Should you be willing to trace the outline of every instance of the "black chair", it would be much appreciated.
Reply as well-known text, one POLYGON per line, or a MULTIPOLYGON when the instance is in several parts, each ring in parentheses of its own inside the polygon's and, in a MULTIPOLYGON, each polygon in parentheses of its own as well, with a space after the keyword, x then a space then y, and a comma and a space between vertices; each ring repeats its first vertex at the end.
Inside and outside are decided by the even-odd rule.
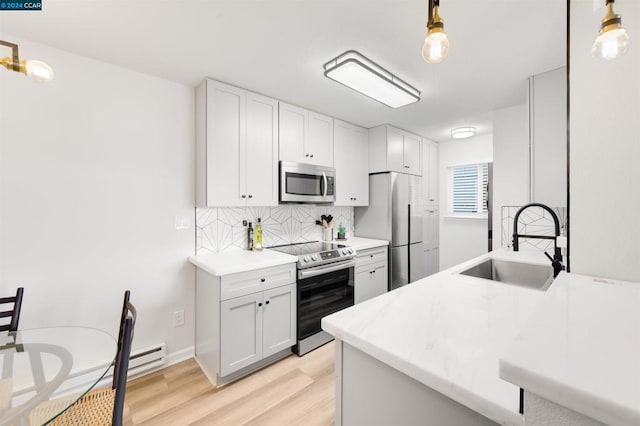
POLYGON ((15 296, 9 297, 4 297, 0 298, 0 305, 11 304, 13 305, 11 310, 4 311, 0 311, 0 318, 9 318, 9 323, 0 325, 0 332, 5 331, 11 331, 9 332, 17 331, 18 327, 23 294, 24 289, 21 287, 19 287, 15 296))
MULTIPOLYGON (((123 426, 124 406, 128 368, 136 318, 136 310, 133 304, 129 301, 130 291, 125 292, 120 322, 120 326, 116 356, 114 361, 113 386, 94 390, 89 392, 48 424, 57 426, 86 425, 96 426, 101 425, 123 426)), ((38 418, 47 418, 46 413, 56 405, 55 400, 45 404, 50 408, 38 407, 38 411, 43 410, 41 415, 31 417, 31 423, 38 423, 38 418)))

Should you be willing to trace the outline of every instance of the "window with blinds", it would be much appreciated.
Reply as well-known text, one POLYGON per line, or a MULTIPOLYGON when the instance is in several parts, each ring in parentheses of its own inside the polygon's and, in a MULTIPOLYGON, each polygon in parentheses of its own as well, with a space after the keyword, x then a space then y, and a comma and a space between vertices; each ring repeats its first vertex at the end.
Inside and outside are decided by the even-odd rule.
POLYGON ((482 215, 487 213, 488 163, 477 164, 448 167, 449 175, 449 213, 455 215, 482 215))

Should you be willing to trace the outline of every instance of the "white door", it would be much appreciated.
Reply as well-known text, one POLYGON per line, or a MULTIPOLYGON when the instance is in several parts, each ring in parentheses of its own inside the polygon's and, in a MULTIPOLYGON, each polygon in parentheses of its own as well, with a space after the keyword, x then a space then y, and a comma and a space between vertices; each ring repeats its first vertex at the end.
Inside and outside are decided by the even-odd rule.
POLYGON ((207 178, 207 206, 245 206, 245 189, 242 185, 240 165, 242 161, 241 148, 245 139, 245 113, 246 91, 229 85, 209 80, 207 84, 207 151, 206 156, 207 178))
POLYGON ((269 290, 263 292, 263 357, 267 357, 292 346, 296 343, 296 284, 289 285, 269 290))
POLYGON ((246 142, 244 175, 241 169, 241 177, 246 176, 247 205, 272 206, 278 205, 278 139, 278 104, 276 100, 248 92, 246 103, 246 142))
POLYGON ((307 129, 308 112, 304 109, 280 102, 279 105, 279 159, 284 161, 305 162, 304 146, 306 137, 307 129))
POLYGON ((387 127, 387 170, 406 173, 406 169, 404 163, 404 132, 391 127, 387 127))
POLYGON ((304 162, 325 166, 333 167, 333 150, 334 146, 333 135, 333 118, 312 112, 308 112, 308 129, 305 147, 305 158, 304 162))
POLYGON ((370 295, 371 282, 373 278, 372 275, 373 268, 371 265, 367 265, 367 266, 355 269, 354 280, 354 303, 357 304, 366 300, 374 296, 370 295))
POLYGON ((422 142, 421 138, 410 134, 406 134, 404 138, 404 161, 406 172, 416 175, 421 175, 421 146, 422 142))
POLYGON ((439 213, 438 209, 433 208, 429 208, 424 211, 424 225, 426 228, 424 231, 424 237, 423 241, 426 248, 430 249, 439 247, 439 213))
POLYGON ((221 302, 221 316, 220 321, 221 325, 220 350, 221 354, 220 367, 220 375, 225 376, 262 359, 262 296, 262 292, 228 300, 221 302))

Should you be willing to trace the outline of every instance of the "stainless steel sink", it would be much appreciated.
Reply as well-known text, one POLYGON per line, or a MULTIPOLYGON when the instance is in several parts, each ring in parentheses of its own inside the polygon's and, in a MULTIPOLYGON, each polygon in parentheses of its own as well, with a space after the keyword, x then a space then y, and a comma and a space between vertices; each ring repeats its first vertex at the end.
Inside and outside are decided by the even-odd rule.
POLYGON ((550 266, 524 263, 494 259, 488 259, 459 273, 459 274, 520 286, 526 287, 542 291, 546 291, 550 286, 553 281, 553 268, 550 266))

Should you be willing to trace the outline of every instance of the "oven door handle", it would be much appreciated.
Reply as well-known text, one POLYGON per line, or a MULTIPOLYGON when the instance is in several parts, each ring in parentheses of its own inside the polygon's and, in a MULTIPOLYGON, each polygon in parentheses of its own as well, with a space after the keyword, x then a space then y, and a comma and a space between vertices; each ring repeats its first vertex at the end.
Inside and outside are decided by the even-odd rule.
POLYGON ((350 261, 336 263, 332 263, 326 266, 317 267, 306 270, 300 270, 298 273, 298 279, 304 279, 309 278, 328 273, 350 268, 355 266, 355 260, 348 260, 350 261))

